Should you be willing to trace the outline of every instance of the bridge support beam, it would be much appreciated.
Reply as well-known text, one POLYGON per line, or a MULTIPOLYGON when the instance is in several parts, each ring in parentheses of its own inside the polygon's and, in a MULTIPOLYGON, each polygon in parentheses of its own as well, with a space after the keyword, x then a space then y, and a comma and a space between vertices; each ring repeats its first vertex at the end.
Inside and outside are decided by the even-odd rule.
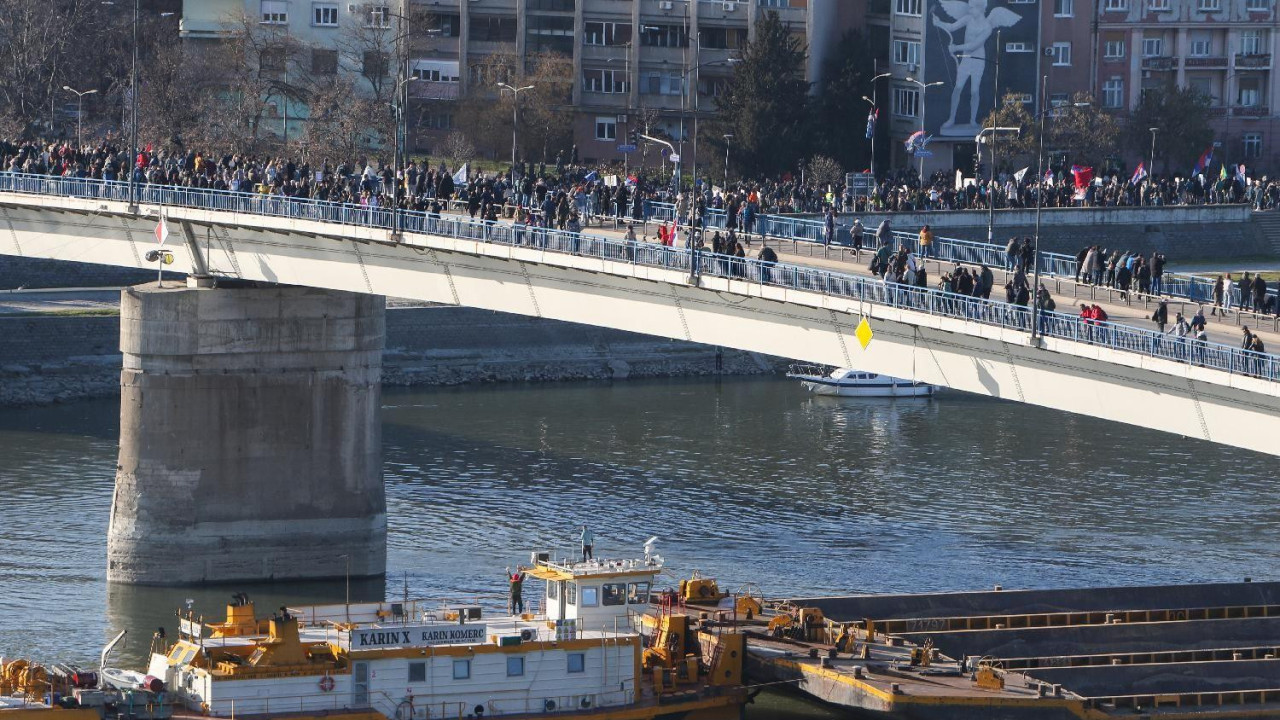
POLYGON ((108 580, 136 584, 167 584, 380 575, 385 572, 386 511, 381 462, 380 379, 385 327, 384 297, 291 287, 188 288, 150 284, 121 292, 121 412, 119 457, 108 539, 108 580))

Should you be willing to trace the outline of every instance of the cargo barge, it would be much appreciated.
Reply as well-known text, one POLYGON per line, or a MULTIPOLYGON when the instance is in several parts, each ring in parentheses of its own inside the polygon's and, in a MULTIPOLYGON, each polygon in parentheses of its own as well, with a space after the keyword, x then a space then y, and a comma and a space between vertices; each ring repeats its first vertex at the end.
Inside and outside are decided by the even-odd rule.
MULTIPOLYGON (((766 603, 748 631, 748 681, 787 684, 825 703, 884 717, 920 719, 1027 719, 1139 717, 1177 718, 1280 717, 1280 583, 1247 582, 1060 590, 1026 590, 804 598, 766 603)), ((716 612, 737 622, 745 621, 738 600, 726 599, 716 612)))

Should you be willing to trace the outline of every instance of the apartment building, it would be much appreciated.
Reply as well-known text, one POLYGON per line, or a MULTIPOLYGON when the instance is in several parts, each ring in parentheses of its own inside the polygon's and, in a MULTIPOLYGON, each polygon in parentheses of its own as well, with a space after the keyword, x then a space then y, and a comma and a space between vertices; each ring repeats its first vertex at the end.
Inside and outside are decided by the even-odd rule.
POLYGON ((893 167, 921 166, 926 177, 937 171, 959 169, 970 175, 975 164, 976 138, 998 98, 1014 94, 1033 114, 1039 111, 1042 89, 1051 105, 1069 102, 1076 91, 1088 91, 1091 75, 1091 0, 891 0, 889 21, 890 43, 888 97, 880 102, 890 119, 893 167), (903 141, 922 130, 929 140, 919 153, 907 149, 903 141))
MULTIPOLYGON (((1278 89, 1274 63, 1277 22, 1274 0, 1098 0, 1098 55, 1096 61, 1096 85, 1104 105, 1122 113, 1139 106, 1144 89, 1169 86, 1191 87, 1211 99, 1212 123, 1220 150, 1216 160, 1252 164, 1264 159, 1271 166, 1278 156, 1275 100, 1278 89)), ((1170 168, 1169 172, 1186 172, 1191 168, 1170 168)))
MULTIPOLYGON (((409 89, 410 101, 419 105, 410 143, 423 151, 459 125, 455 102, 471 93, 492 94, 496 91, 483 71, 485 59, 494 54, 513 55, 525 62, 541 53, 556 53, 572 61, 573 138, 583 162, 619 160, 630 136, 644 124, 678 141, 692 138, 693 117, 711 118, 738 51, 751 39, 757 19, 765 12, 776 12, 808 50, 807 79, 817 82, 823 63, 844 32, 865 17, 865 0, 388 0, 387 5, 313 0, 186 0, 181 31, 185 40, 215 40, 230 29, 229 18, 240 16, 282 32, 315 49, 318 70, 353 73, 369 91, 368 72, 337 61, 339 46, 352 27, 387 24, 402 16, 414 17, 416 25, 408 34, 408 73, 415 78, 409 89)), ((306 109, 281 107, 302 119, 306 109)))

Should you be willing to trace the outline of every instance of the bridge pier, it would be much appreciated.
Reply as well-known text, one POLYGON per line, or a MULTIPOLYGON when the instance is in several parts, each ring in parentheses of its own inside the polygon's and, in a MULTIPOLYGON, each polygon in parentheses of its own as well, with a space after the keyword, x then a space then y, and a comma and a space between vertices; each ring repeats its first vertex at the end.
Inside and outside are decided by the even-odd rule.
POLYGON ((211 582, 375 576, 385 573, 386 508, 381 465, 380 382, 385 325, 383 297, 292 287, 158 287, 153 283, 122 291, 120 343, 122 349, 120 444, 108 539, 108 579, 114 582, 169 585, 211 582))

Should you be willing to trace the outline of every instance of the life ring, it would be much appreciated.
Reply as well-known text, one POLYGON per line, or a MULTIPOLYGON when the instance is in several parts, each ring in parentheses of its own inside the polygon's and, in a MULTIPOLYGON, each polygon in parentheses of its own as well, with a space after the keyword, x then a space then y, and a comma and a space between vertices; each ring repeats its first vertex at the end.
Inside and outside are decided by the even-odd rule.
POLYGON ((320 691, 326 692, 330 692, 334 690, 335 682, 332 676, 327 675, 320 679, 319 684, 320 691))

